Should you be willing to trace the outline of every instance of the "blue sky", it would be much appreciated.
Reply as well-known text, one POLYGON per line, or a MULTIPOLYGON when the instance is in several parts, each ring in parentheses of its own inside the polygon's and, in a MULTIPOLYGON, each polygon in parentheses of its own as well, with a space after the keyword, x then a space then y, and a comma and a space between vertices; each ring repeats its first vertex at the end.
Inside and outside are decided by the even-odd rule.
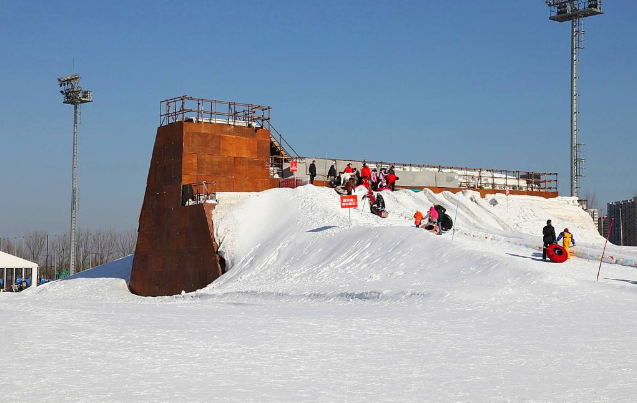
MULTIPOLYGON (((79 134, 80 228, 122 230, 137 226, 157 124, 159 100, 185 94, 200 97, 272 105, 272 122, 301 155, 550 172, 559 172, 561 194, 569 195, 570 25, 549 21, 545 1, 458 1, 245 1, 5 2, 0 17, 0 201, 0 236, 19 236, 38 229, 60 234, 69 228, 72 143, 72 107, 63 105, 56 78, 74 72, 81 73, 83 87, 94 91, 94 103, 84 106, 79 134)), ((627 0, 603 1, 605 15, 586 19, 586 49, 580 54, 580 141, 586 144, 587 168, 580 195, 595 194, 600 208, 608 201, 630 198, 637 190, 635 177, 637 65, 635 12, 637 3, 627 0)))

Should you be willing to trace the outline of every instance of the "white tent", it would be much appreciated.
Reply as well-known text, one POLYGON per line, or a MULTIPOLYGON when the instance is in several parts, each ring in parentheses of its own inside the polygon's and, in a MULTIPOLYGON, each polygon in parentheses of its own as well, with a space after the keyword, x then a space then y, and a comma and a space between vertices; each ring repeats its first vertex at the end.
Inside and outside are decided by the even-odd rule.
POLYGON ((11 290, 11 287, 15 282, 17 278, 28 279, 32 285, 36 285, 38 280, 38 266, 37 264, 10 254, 0 251, 0 282, 2 285, 2 289, 11 290))

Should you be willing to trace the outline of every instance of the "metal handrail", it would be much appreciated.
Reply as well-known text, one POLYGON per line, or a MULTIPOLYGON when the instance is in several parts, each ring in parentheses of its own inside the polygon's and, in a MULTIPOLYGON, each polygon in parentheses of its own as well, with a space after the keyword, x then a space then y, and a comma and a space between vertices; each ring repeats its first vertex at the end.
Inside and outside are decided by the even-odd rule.
MULTIPOLYGON (((297 158, 300 158, 300 156, 296 151, 285 139, 277 129, 270 122, 269 128, 279 135, 279 139, 278 141, 280 146, 283 147, 283 143, 295 154, 297 158)), ((276 142, 276 138, 273 137, 276 142)))
POLYGON ((235 124, 256 125, 269 128, 270 114, 271 107, 262 105, 233 102, 210 99, 198 98, 183 95, 183 96, 167 99, 160 102, 159 125, 162 126, 175 122, 190 119, 194 121, 235 124))
MULTIPOLYGON (((496 189, 500 186, 503 190, 506 186, 514 186, 520 189, 530 189, 534 191, 545 192, 550 192, 557 191, 558 177, 558 173, 547 173, 527 171, 494 169, 492 168, 478 168, 436 165, 422 164, 413 164, 379 161, 348 159, 330 159, 335 161, 342 161, 364 163, 374 165, 379 168, 388 168, 393 165, 397 170, 405 170, 409 171, 412 168, 435 170, 439 172, 449 172, 456 173, 461 177, 460 184, 460 188, 489 188, 496 189), (526 184, 521 184, 523 180, 526 184)), ((306 160, 319 159, 329 159, 324 157, 301 157, 306 160)))
POLYGON ((203 181, 201 182, 197 182, 182 184, 182 205, 186 206, 207 203, 217 203, 216 192, 216 182, 209 182, 203 181))

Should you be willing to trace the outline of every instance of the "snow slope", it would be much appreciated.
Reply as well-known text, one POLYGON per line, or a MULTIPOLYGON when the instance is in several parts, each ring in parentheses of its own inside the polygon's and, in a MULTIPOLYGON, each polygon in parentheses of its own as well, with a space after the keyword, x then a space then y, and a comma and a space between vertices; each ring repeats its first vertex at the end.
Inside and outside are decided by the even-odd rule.
POLYGON ((637 347, 637 271, 629 265, 637 255, 635 248, 608 247, 615 257, 602 265, 600 281, 595 281, 599 262, 575 257, 561 265, 541 261, 541 252, 532 247, 541 242, 541 230, 548 217, 559 230, 567 226, 574 234, 582 257, 601 253, 604 243, 589 218, 570 198, 542 199, 512 195, 508 204, 501 194, 481 199, 475 193, 383 192, 390 215, 386 220, 369 214, 368 209, 340 210, 338 196, 330 189, 306 186, 295 189, 276 189, 252 194, 222 194, 214 216, 216 236, 230 271, 214 283, 196 292, 172 297, 140 298, 125 289, 132 262, 131 257, 19 294, 0 293, 0 322, 0 347, 9 354, 0 383, 2 401, 74 401, 369 402, 633 402, 637 359, 631 352, 637 347), (433 203, 442 203, 453 218, 458 203, 457 233, 438 236, 412 226, 415 209, 425 213, 433 203))

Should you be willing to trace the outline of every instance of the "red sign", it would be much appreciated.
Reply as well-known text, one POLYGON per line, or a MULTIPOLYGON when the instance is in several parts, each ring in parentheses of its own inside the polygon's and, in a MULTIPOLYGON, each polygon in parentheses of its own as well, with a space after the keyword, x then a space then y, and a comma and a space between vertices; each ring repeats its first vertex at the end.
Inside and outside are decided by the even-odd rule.
POLYGON ((510 194, 510 188, 509 186, 505 186, 505 192, 507 196, 510 194))
POLYGON ((297 172, 298 170, 297 162, 298 161, 294 160, 290 162, 290 171, 293 172, 297 172))
POLYGON ((354 208, 358 207, 358 200, 357 195, 341 195, 340 199, 341 203, 341 208, 354 208))

